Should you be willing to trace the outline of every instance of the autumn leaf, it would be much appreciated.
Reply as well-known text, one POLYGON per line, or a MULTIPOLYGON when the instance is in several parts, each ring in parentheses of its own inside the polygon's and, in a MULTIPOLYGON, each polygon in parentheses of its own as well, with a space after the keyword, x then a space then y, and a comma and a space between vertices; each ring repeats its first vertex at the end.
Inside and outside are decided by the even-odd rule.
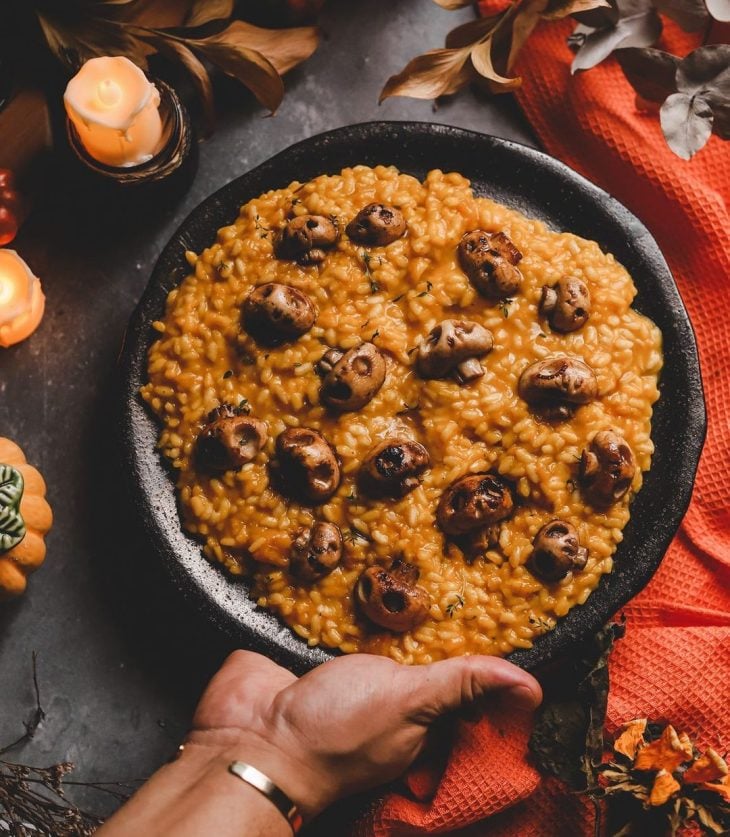
POLYGON ((235 20, 218 37, 224 36, 229 40, 233 40, 259 52, 269 60, 281 76, 312 55, 318 46, 319 38, 319 30, 313 26, 272 29, 261 28, 245 22, 235 20))
POLYGON ((260 103, 273 112, 277 109, 283 97, 284 89, 281 74, 311 55, 317 45, 318 35, 316 28, 306 27, 278 30, 267 30, 236 20, 224 30, 207 38, 199 39, 182 39, 184 43, 203 54, 208 60, 229 75, 237 79, 251 90, 260 103))
POLYGON ((234 0, 194 0, 194 1, 184 23, 186 27, 197 27, 216 20, 228 20, 232 16, 234 5, 234 0))
POLYGON ((611 4, 605 0, 601 0, 595 3, 595 0, 549 0, 544 10, 541 15, 542 18, 548 20, 561 19, 570 15, 574 15, 600 8, 611 9, 611 4))
POLYGON ((147 69, 146 47, 137 37, 115 22, 91 15, 86 16, 80 21, 70 22, 60 14, 58 16, 45 11, 36 14, 47 44, 58 60, 72 72, 76 72, 87 60, 112 54, 125 55, 143 69, 147 69))
POLYGON ((662 22, 650 0, 617 0, 618 16, 617 21, 597 28, 579 22, 569 42, 578 48, 571 67, 572 74, 589 69, 604 61, 615 49, 633 47, 647 47, 656 42, 662 32, 662 22))
POLYGON ((249 88, 259 102, 273 113, 277 110, 283 98, 284 88, 282 79, 270 61, 260 53, 238 42, 225 39, 218 39, 214 36, 203 41, 195 41, 191 42, 208 60, 249 88))
POLYGON ((679 58, 663 51, 651 48, 624 48, 616 51, 615 55, 627 79, 638 94, 644 99, 651 102, 663 103, 669 94, 676 92, 676 70, 679 63, 679 58))
POLYGON ((166 37, 162 32, 150 38, 160 53, 169 57, 173 57, 180 62, 189 74, 196 91, 200 97, 203 113, 203 132, 206 136, 213 132, 214 120, 214 106, 212 85, 207 69, 192 51, 182 41, 175 38, 166 37))
POLYGON ((615 54, 626 77, 642 99, 662 104, 660 115, 662 130, 671 149, 681 157, 688 160, 706 144, 712 131, 725 140, 730 137, 730 45, 714 44, 698 48, 681 59, 656 49, 620 49, 615 54))
POLYGON ((410 96, 415 98, 430 99, 456 92, 472 78, 471 46, 454 49, 441 49, 433 50, 413 58, 401 72, 388 79, 379 97, 379 103, 392 96, 410 96))
MULTIPOLYGON (((608 5, 607 0, 519 0, 497 15, 468 22, 457 27, 447 35, 445 49, 431 50, 413 59, 398 73, 388 79, 380 95, 380 102, 391 96, 409 96, 428 99, 456 92, 471 81, 483 81, 491 93, 509 92, 521 84, 521 77, 512 77, 511 72, 520 51, 540 20, 563 17, 576 12, 608 5)), ((436 0, 440 5, 451 6, 436 0)))

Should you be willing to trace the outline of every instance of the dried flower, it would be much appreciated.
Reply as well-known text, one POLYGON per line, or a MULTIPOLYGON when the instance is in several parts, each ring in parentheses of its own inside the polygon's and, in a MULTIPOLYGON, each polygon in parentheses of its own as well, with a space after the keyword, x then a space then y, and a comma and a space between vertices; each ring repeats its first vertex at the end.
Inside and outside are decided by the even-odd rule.
POLYGON ((695 822, 706 834, 726 834, 730 832, 730 777, 726 761, 710 747, 701 756, 685 732, 680 733, 669 723, 659 730, 643 718, 629 721, 616 737, 613 747, 614 760, 599 767, 600 787, 590 792, 595 799, 605 798, 608 804, 611 822, 620 824, 612 830, 611 834, 676 834, 683 828, 695 822))

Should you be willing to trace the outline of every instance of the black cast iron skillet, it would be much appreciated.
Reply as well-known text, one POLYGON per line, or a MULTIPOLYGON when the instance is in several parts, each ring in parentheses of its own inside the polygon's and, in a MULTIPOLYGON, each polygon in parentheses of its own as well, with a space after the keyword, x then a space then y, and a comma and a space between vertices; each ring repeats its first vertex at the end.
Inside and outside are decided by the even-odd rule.
POLYGON ((514 651, 508 659, 531 670, 593 632, 643 588, 657 568, 687 508, 707 425, 696 343, 689 319, 665 260, 647 229, 621 204, 555 159, 523 145, 451 127, 421 123, 375 122, 341 128, 300 142, 235 180, 207 199, 185 220, 161 254, 147 288, 131 320, 121 357, 120 422, 128 492, 148 539, 167 576, 189 602, 200 609, 225 639, 262 652, 298 673, 330 658, 334 652, 309 647, 271 614, 258 610, 247 594, 247 583, 230 579, 202 557, 200 545, 181 531, 171 477, 155 448, 159 427, 143 405, 137 391, 146 379, 146 354, 155 337, 151 322, 162 317, 167 294, 188 272, 184 251, 200 251, 215 240, 217 229, 235 220, 240 205, 267 190, 357 164, 391 164, 420 178, 433 168, 459 171, 470 179, 477 194, 487 196, 546 222, 549 226, 595 240, 627 267, 639 290, 634 306, 653 320, 663 332, 665 363, 651 430, 656 452, 642 489, 633 503, 631 518, 615 556, 615 571, 604 577, 585 605, 574 608, 551 632, 537 639, 532 649, 514 651))

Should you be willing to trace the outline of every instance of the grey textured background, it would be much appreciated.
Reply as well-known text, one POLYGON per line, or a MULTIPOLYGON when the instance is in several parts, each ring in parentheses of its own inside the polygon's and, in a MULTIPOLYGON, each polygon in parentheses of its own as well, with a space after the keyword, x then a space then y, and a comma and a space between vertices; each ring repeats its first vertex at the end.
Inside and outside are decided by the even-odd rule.
MULTIPOLYGON (((115 481, 96 437, 109 423, 102 406, 126 323, 162 247, 182 219, 207 195, 291 143, 331 128, 372 119, 433 120, 534 144, 530 131, 511 97, 488 100, 467 91, 435 111, 430 102, 393 98, 379 107, 376 98, 385 79, 416 53, 442 44, 446 30, 472 15, 470 9, 447 14, 428 0, 350 0, 331 4, 320 21, 325 37, 316 56, 286 77, 286 100, 274 118, 267 118, 242 87, 223 84, 224 104, 215 136, 201 145, 198 172, 188 192, 176 201, 151 202, 116 213, 97 192, 80 192, 76 181, 65 176, 62 156, 36 209, 13 245, 42 279, 48 306, 42 326, 32 339, 10 350, 0 350, 0 434, 18 441, 45 476, 55 514, 46 564, 31 580, 28 594, 19 602, 0 607, 0 745, 17 737, 32 707, 31 652, 37 650, 43 703, 47 716, 32 742, 11 755, 27 763, 45 764, 67 759, 77 763, 77 778, 102 780, 145 777, 174 752, 208 673, 219 661, 219 652, 212 652, 203 665, 174 663, 174 674, 154 660, 164 659, 165 631, 177 631, 174 614, 160 630, 137 599, 146 581, 135 569, 120 609, 104 583, 106 558, 114 545, 121 545, 118 569, 124 574, 125 527, 114 527, 115 509, 106 507, 98 483, 115 481), (146 653, 155 646, 158 657, 146 653)), ((110 804, 100 801, 94 807, 103 811, 110 804)))

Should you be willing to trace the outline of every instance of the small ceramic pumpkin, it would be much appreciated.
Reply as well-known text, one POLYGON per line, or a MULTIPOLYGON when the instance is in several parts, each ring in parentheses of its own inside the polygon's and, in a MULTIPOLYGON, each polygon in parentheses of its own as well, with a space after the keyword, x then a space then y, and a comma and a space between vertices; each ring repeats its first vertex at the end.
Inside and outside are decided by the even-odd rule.
POLYGON ((44 480, 38 471, 27 463, 22 450, 14 443, 8 439, 0 437, 0 601, 20 596, 25 590, 28 576, 44 562, 46 551, 44 538, 52 525, 52 511, 45 498, 46 488, 44 480))

